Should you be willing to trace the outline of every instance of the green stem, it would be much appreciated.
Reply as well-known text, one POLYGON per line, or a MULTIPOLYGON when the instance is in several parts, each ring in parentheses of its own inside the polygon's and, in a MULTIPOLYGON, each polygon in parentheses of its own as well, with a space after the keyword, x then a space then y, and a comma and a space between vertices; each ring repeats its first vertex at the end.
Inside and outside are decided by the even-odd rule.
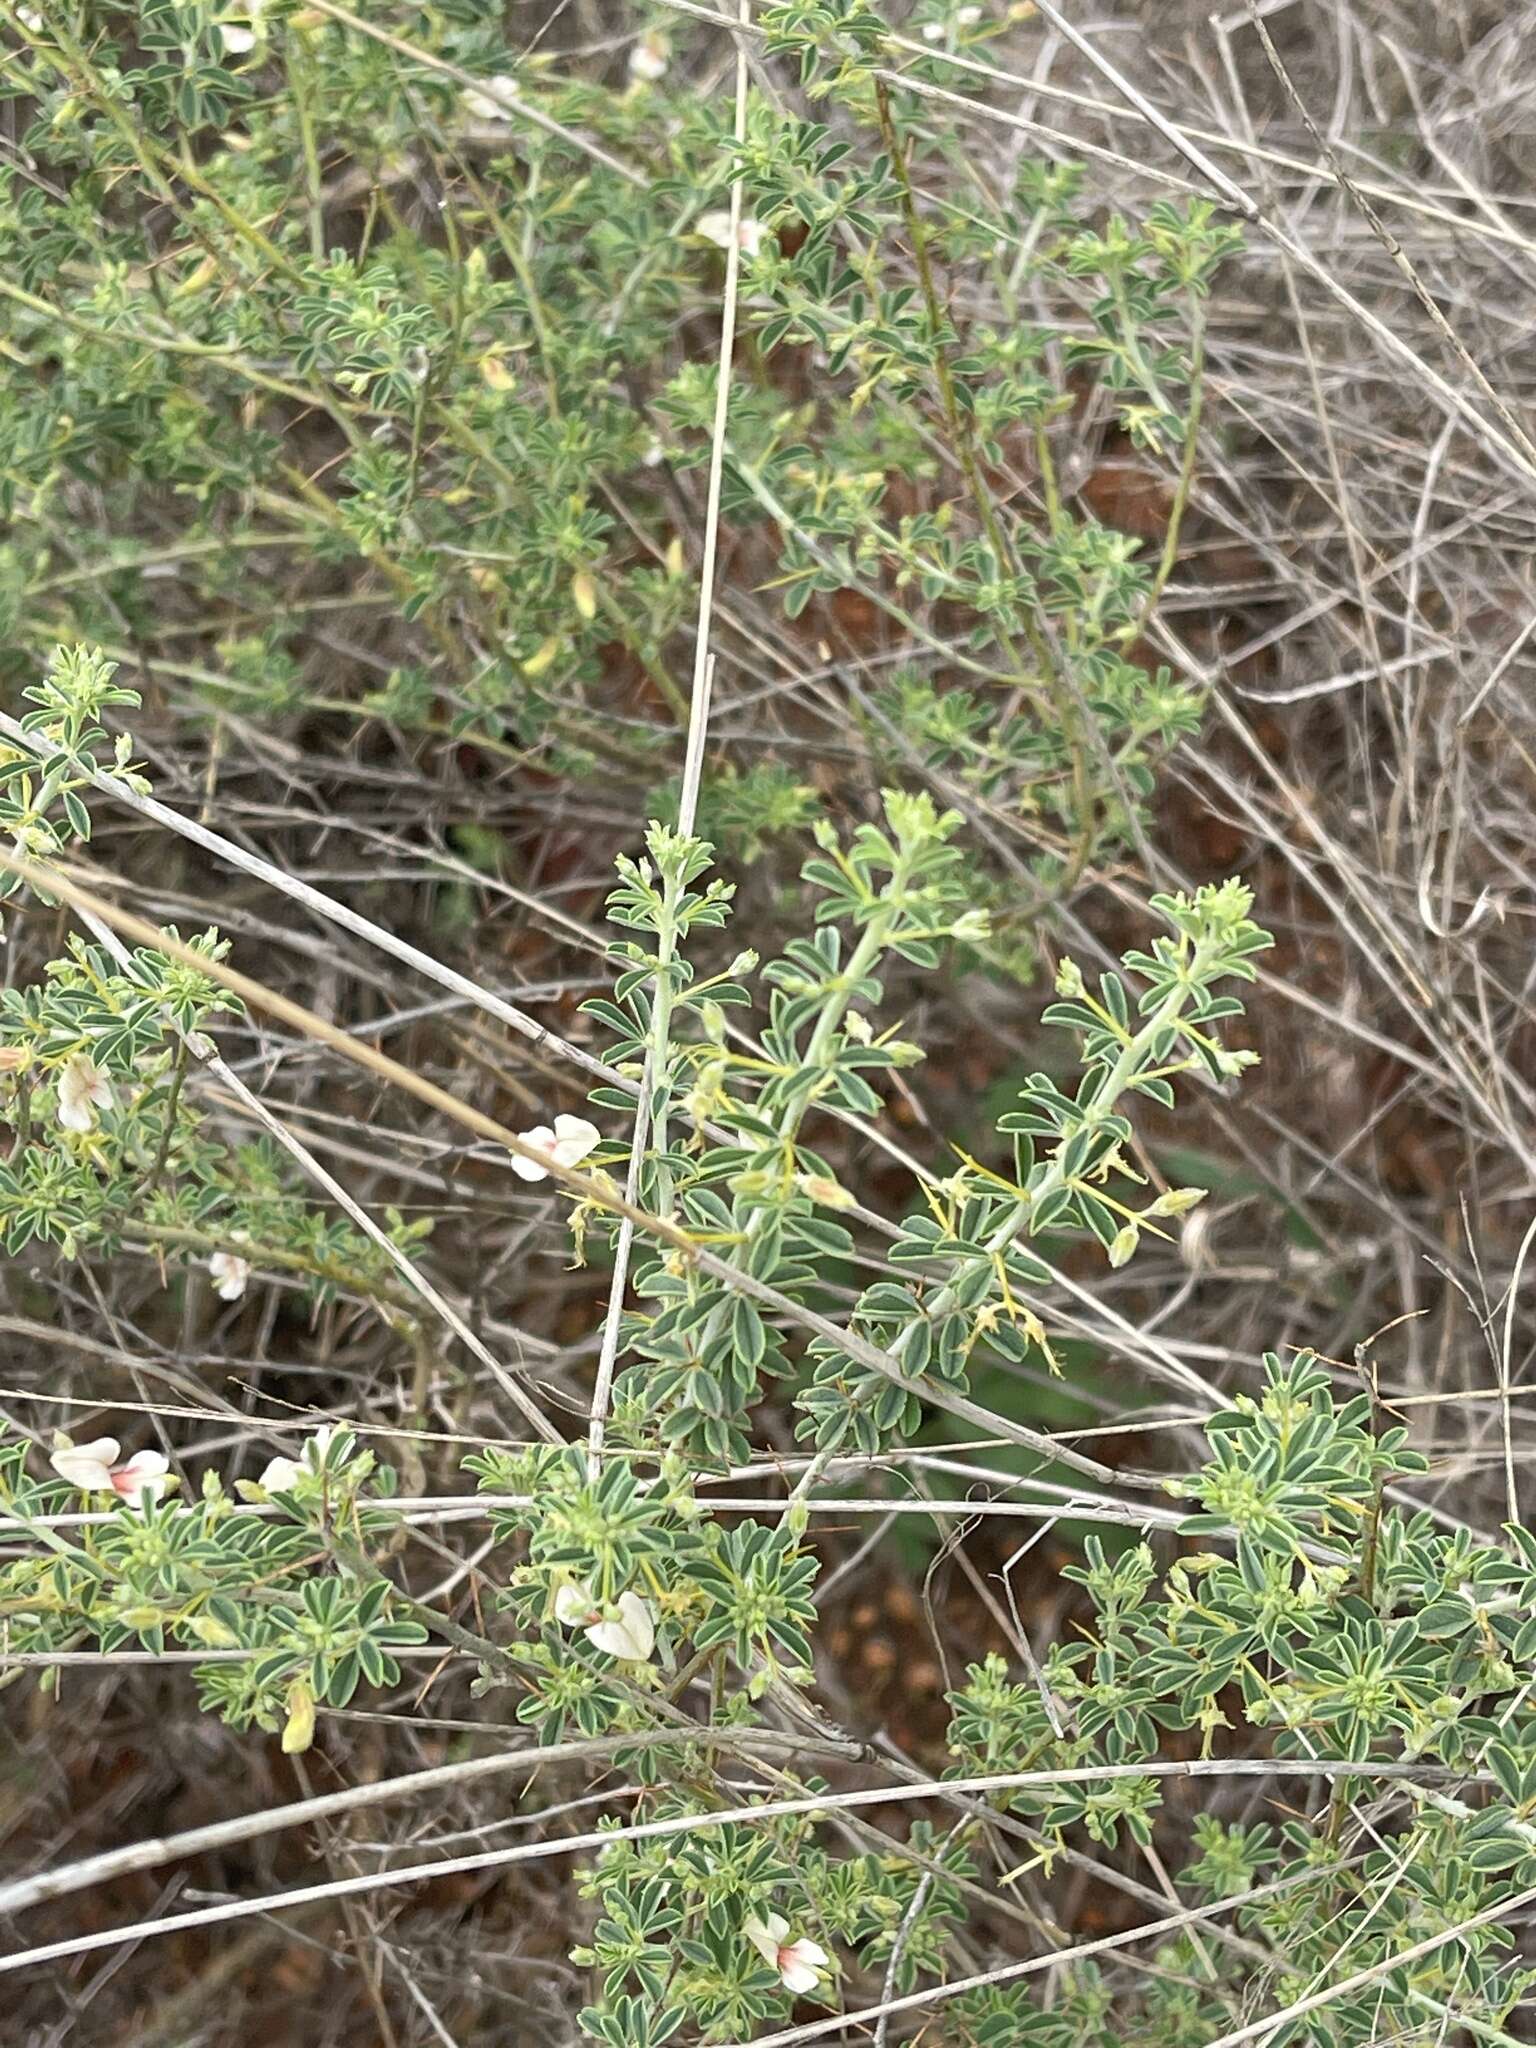
MULTIPOLYGON (((885 901, 870 919, 838 979, 829 992, 806 1048, 805 1063, 808 1067, 825 1066, 832 1040, 841 1027, 859 983, 869 973, 885 947, 897 915, 896 905, 885 901)), ((792 1142, 818 1091, 814 1090, 788 1107, 780 1124, 780 1138, 792 1142)), ((896 888, 901 876, 893 873, 891 887, 896 888)))
MULTIPOLYGON (((658 940, 657 969, 653 983, 652 1007, 645 1065, 648 1101, 652 1104, 652 1150, 659 1155, 666 1150, 671 1086, 671 1023, 674 1007, 671 971, 677 952, 678 933, 677 914, 684 886, 680 881, 667 887, 667 913, 658 940)), ((670 1172, 659 1162, 652 1206, 657 1214, 671 1216, 674 1196, 670 1172)))
MULTIPOLYGON (((1016 564, 980 466, 971 416, 959 402, 947 348, 942 341, 945 318, 935 282, 927 239, 920 217, 904 149, 895 125, 886 84, 876 77, 875 92, 880 132, 899 188, 903 218, 911 244, 930 331, 934 372, 946 427, 979 520, 1001 575, 1016 564)), ((1021 621, 1045 691, 1070 757, 1077 835, 1055 893, 1069 891, 1085 868, 1096 836, 1090 788, 1088 756, 1074 694, 1057 669, 1053 654, 1038 621, 1025 609, 1021 621)), ((1005 628, 999 623, 998 638, 1020 686, 1032 695, 1037 694, 1005 628)))
MULTIPOLYGON (((1111 1112, 1119 1096, 1139 1073, 1146 1049, 1177 1020, 1196 990, 1208 955, 1198 943, 1183 978, 1159 1007, 1126 1042, 1113 1066, 1107 1071, 1083 1119, 1095 1123, 1111 1112)), ((1003 1253, 1045 1199, 1070 1184, 1060 1162, 1068 1141, 1064 1139, 1038 1185, 1014 1203, 985 1244, 989 1256, 1003 1253)), ((839 1450, 846 1435, 846 1428, 816 1454, 789 1497, 785 1514, 804 1513, 803 1502, 839 1450)), ((953 1284, 944 1286, 925 1306, 926 1320, 937 1321, 957 1305, 958 1291, 953 1284)), ((914 1321, 899 1333, 889 1347, 889 1357, 898 1365, 918 1325, 914 1321)))
POLYGON ((287 28, 288 76, 293 89, 294 107, 299 129, 309 201, 309 239, 311 256, 318 266, 326 258, 323 187, 311 97, 312 73, 312 48, 309 32, 290 23, 287 28))
POLYGON ((1122 635, 1126 645, 1131 645, 1141 637, 1167 586, 1173 572, 1193 486, 1203 408, 1205 353, 1205 319, 1203 302, 1196 296, 1191 305, 1192 340, 1191 379, 1182 457, 1163 546, 1152 584, 1131 626, 1122 635))
POLYGON ((175 1129, 176 1118, 190 1055, 190 1047, 186 1036, 179 1041, 169 1090, 165 1106, 163 1126, 154 1163, 143 1189, 145 1197, 152 1195, 160 1183, 165 1172, 175 1129))
POLYGON ((257 1265, 269 1266, 312 1277, 372 1303, 378 1309, 412 1314, 420 1305, 414 1296, 352 1268, 271 1245, 258 1245, 232 1235, 161 1222, 126 1221, 120 1226, 132 1249, 152 1253, 163 1246, 203 1253, 226 1251, 257 1265))

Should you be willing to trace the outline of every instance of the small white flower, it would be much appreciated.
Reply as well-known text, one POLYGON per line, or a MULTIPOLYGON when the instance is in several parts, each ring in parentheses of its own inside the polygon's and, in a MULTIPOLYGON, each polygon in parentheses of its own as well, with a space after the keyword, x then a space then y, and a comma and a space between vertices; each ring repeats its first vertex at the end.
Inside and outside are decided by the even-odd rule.
POLYGON ((647 1661, 653 1652, 655 1638, 654 1618, 647 1602, 631 1590, 621 1595, 613 1608, 606 1610, 596 1602, 589 1588, 583 1583, 566 1583, 557 1590, 554 1606, 556 1618, 565 1626, 579 1626, 592 1646, 623 1661, 647 1661))
POLYGON ((57 1119, 63 1128, 80 1133, 90 1132, 95 1123, 97 1109, 111 1106, 113 1099, 111 1084, 86 1053, 75 1053, 66 1061, 58 1082, 57 1119))
POLYGON ((251 1273, 251 1266, 248 1260, 235 1254, 217 1250, 208 1260, 208 1269, 216 1284, 216 1292, 221 1299, 232 1302, 243 1296, 251 1273))
POLYGON ((37 10, 21 6, 17 11, 17 18, 20 24, 31 33, 41 32, 44 26, 43 19, 37 10))
POLYGON ((254 29, 246 23, 222 23, 220 27, 221 38, 226 52, 236 55, 245 54, 254 49, 257 38, 254 29))
POLYGON ((983 17, 983 9, 978 5, 967 5, 960 7, 955 16, 955 22, 962 27, 972 27, 979 23, 983 17))
POLYGON ((514 118, 515 108, 508 103, 516 98, 516 81, 510 74, 497 74, 483 82, 490 90, 470 89, 463 95, 463 105, 466 112, 476 119, 493 122, 508 123, 514 118))
POLYGON ((260 1476, 259 1485, 265 1492, 272 1493, 291 1491, 298 1478, 301 1469, 299 1463, 284 1456, 276 1456, 270 1460, 260 1476))
POLYGON ((788 1922, 779 1914, 769 1914, 765 1921, 752 1916, 743 1922, 743 1932, 770 1967, 777 1971, 785 1988, 799 1995, 815 1989, 830 1960, 827 1953, 820 1945, 806 1937, 787 1942, 788 1922))
POLYGON ((113 1492, 138 1508, 146 1491, 157 1502, 165 1490, 168 1462, 162 1453, 150 1450, 141 1450, 119 1465, 119 1441, 108 1436, 77 1446, 64 1433, 56 1432, 50 1463, 56 1474, 85 1493, 113 1492))
POLYGON ((260 1477, 259 1484, 268 1493, 290 1491, 302 1473, 318 1474, 321 1469, 327 1448, 337 1432, 336 1424, 321 1425, 306 1442, 298 1460, 279 1455, 270 1460, 260 1477))
MULTIPOLYGON (((720 248, 728 249, 731 237, 731 218, 728 210, 718 210, 701 215, 695 225, 697 233, 720 248)), ((761 249, 764 232, 763 226, 755 217, 745 216, 738 221, 736 238, 739 249, 750 258, 756 257, 761 249)))
MULTIPOLYGON (((564 1167, 576 1167, 601 1141, 601 1131, 586 1119, 562 1113, 556 1117, 553 1127, 537 1126, 521 1134, 524 1143, 546 1154, 553 1165, 564 1167)), ((514 1171, 523 1179, 533 1183, 548 1178, 548 1168, 514 1154, 511 1162, 514 1171)))
POLYGON ((668 52, 666 44, 659 36, 650 35, 641 38, 631 49, 628 60, 628 69, 631 77, 643 82, 655 82, 664 76, 668 67, 668 52))
POLYGON ((619 1596, 615 1618, 602 1620, 587 1627, 584 1632, 594 1647, 618 1659, 629 1661, 645 1661, 651 1657, 655 1639, 654 1621, 648 1604, 638 1595, 631 1591, 619 1596))
POLYGON ((942 22, 932 21, 925 24, 922 29, 923 39, 931 43, 935 43, 941 40, 946 32, 942 22))
POLYGON ((121 1450, 118 1440, 106 1437, 77 1446, 60 1431, 55 1436, 49 1463, 59 1476, 84 1492, 111 1490, 111 1469, 121 1450))

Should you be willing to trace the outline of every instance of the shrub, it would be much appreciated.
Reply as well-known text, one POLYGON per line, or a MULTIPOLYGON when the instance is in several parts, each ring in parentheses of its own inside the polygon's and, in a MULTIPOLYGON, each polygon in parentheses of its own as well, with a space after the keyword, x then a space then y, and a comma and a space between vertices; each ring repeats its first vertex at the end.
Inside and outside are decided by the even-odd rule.
MULTIPOLYGON (((249 1478, 105 1437, 0 1442, 2 1653, 56 1696, 73 1655, 188 1657, 203 1710, 300 1758, 363 1700, 452 1655, 524 1732, 514 1747, 144 1843, 0 1887, 4 1910, 314 1817, 547 1763, 625 1775, 625 1805, 586 1831, 316 1883, 316 1901, 567 1852, 581 1859, 583 2034, 620 2048, 936 2029, 959 2048, 1498 2040, 1531 1984, 1508 1924, 1536 1895, 1536 1538, 1454 1527, 1414 1501, 1426 1461, 1373 1385, 1307 1348, 1270 1351, 1246 1393, 1203 1403, 1203 1461, 1157 1473, 1048 1432, 1027 1392, 1060 1372, 1060 1300, 1178 1229, 1203 1192, 1152 1176, 1146 1123, 1234 1089, 1256 1056, 1233 1039, 1267 937, 1239 880, 1151 896, 1143 941, 1099 974, 1065 956, 1040 1020, 1061 1046, 967 1150, 893 1145, 881 1120, 924 1051, 906 1017, 948 969, 1027 977, 1043 919, 1141 832, 1159 760, 1200 725, 1199 692, 1146 653, 1190 504, 1204 410, 1206 294, 1238 237, 1200 200, 1104 217, 1079 170, 1024 157, 1005 191, 974 171, 941 116, 993 30, 975 8, 925 4, 904 38, 858 0, 778 0, 746 27, 794 102, 689 89, 718 21, 662 12, 605 68, 509 51, 498 9, 52 0, 0 11, 20 46, 3 73, 30 174, 8 182, 1 613, 25 716, 3 718, 0 863, 20 931, 58 917, 57 955, 0 995, 0 1221, 8 1253, 204 1268, 225 1302, 280 1273, 316 1308, 363 1307, 410 1359, 417 1404, 384 1454, 346 1420, 304 1434, 249 1478), (80 882, 99 798, 185 831, 115 722, 142 705, 127 664, 190 721, 244 720, 427 761, 440 746, 648 806, 650 829, 617 863, 604 993, 587 1002, 586 1099, 520 1131, 234 967, 227 936, 146 927, 80 882), (261 1007, 480 1140, 480 1162, 568 1199, 572 1249, 611 1274, 584 1433, 563 1429, 428 1275, 435 1215, 369 1214, 219 1056, 216 1037, 261 1007), (900 1477, 938 1416, 1005 1447, 1020 1515, 1082 1526, 1072 1632, 956 1673, 938 1769, 836 1726, 817 1697, 822 1517, 945 1512, 900 1477), (828 806, 781 752, 704 750, 710 629, 740 656, 752 633, 696 596, 690 506, 724 528, 807 647, 823 638, 874 783, 828 806), (469 1487, 445 1504, 422 1483, 423 1391, 458 1346, 494 1373, 533 1435, 468 1453, 469 1487), (1110 419, 1169 484, 1162 542, 1152 553, 1089 515, 1064 481, 1088 419, 1110 419), (424 1587, 409 1544, 444 1514, 489 1527, 470 1625, 447 1586, 424 1587), (1044 1881, 1066 1866, 1118 1888, 1140 1917, 1091 1939, 1058 1922, 1044 1881), (842 674, 830 642, 850 595, 903 642, 885 682, 842 674), (787 936, 734 932, 734 872, 769 852, 787 936), (368 621, 368 657, 330 681, 335 615, 368 621), (233 1142, 207 1072, 269 1132, 233 1142), (1028 857, 1000 856, 965 817, 1006 818, 1028 857), (1004 318, 973 313, 965 283, 984 269, 1004 318), (740 332, 722 395, 721 306, 740 332)), ((295 1904, 281 1892, 33 1946, 31 1963, 295 1904)), ((511 1006, 352 912, 349 924, 503 1017, 511 1006)))

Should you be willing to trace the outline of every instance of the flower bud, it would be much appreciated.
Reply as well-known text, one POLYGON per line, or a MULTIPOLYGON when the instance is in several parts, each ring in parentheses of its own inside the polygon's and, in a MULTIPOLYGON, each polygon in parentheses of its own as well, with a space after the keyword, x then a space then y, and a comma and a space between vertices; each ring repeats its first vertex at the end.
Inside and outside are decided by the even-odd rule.
POLYGON ((281 1737, 281 1749, 284 1754, 300 1754, 308 1750, 312 1743, 315 1729, 316 1705, 314 1694, 305 1681, 297 1680, 290 1686, 287 1697, 288 1716, 281 1737))
POLYGON ((531 678, 541 674, 552 665, 560 653, 562 644, 558 635, 546 638, 538 649, 521 664, 523 673, 531 678))
POLYGON ((238 1637, 228 1626, 209 1615, 200 1615, 191 1619, 188 1625, 192 1634, 207 1647, 219 1649, 238 1647, 238 1637))

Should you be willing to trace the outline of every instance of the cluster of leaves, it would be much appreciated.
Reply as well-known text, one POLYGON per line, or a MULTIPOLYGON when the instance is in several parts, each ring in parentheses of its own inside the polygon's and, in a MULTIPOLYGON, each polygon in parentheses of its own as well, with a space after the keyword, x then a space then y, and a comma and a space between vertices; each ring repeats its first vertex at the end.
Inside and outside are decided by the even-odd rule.
MULTIPOLYGON (((789 1301, 802 1299, 854 1245, 836 1213, 850 1204, 826 1159, 800 1139, 801 1126, 811 1111, 867 1116, 881 1107, 871 1078, 918 1058, 917 1048, 870 1026, 863 1012, 882 997, 876 968, 885 954, 931 968, 943 936, 981 936, 986 928, 956 883, 955 814, 938 815, 928 798, 887 793, 884 827, 863 826, 845 850, 824 822, 803 879, 821 892, 815 935, 799 938, 762 972, 773 993, 760 1047, 735 1048, 725 1012, 750 1000, 738 977, 757 965, 750 952, 737 957, 729 976, 697 981, 677 942, 693 922, 723 916, 723 899, 696 897, 687 886, 708 854, 658 827, 649 836, 652 860, 633 870, 612 906, 617 921, 649 935, 649 948, 631 940, 620 949, 615 1001, 588 1005, 619 1037, 610 1056, 620 1071, 650 1072, 654 1139, 645 1191, 655 1207, 732 1250, 737 1265, 789 1301), (705 1121, 727 1141, 701 1147, 695 1132, 705 1121), (694 1127, 679 1143, 672 1138, 680 1108, 694 1127)), ((695 1268, 647 1256, 635 1274, 639 1307, 625 1324, 625 1345, 636 1361, 620 1378, 616 1419, 622 1436, 638 1445, 669 1444, 721 1461, 746 1455, 746 1413, 766 1377, 786 1372, 785 1335, 751 1298, 695 1268)))
MULTIPOLYGON (((115 681, 116 666, 95 649, 78 644, 53 647, 44 679, 22 689, 22 699, 33 707, 19 720, 21 735, 34 735, 41 744, 42 759, 23 741, 0 748, 0 830, 8 832, 19 857, 44 861, 90 839, 92 819, 83 793, 106 767, 136 793, 147 793, 149 784, 132 762, 131 736, 121 733, 112 745, 110 764, 101 757, 109 738, 101 722, 111 707, 138 707, 139 694, 115 681)), ((22 885, 20 874, 8 870, 0 880, 0 897, 13 895, 22 885)))
MULTIPOLYGON (((777 1972, 760 1957, 745 1929, 784 1902, 803 1914, 798 1923, 827 1955, 841 1951, 878 1980, 886 1972, 899 1934, 902 1940, 896 1980, 904 1989, 938 1967, 963 1905, 955 1879, 975 1875, 966 1851, 936 1838, 926 1822, 915 1823, 906 1855, 831 1856, 817 1843, 813 1821, 798 1817, 719 1827, 650 1842, 615 1842, 585 1885, 600 1913, 591 1939, 576 1958, 598 1971, 604 2001, 581 2015, 585 2031, 616 2048, 683 2037, 687 2024, 708 2014, 706 2038, 747 2039, 762 2022, 783 2019, 788 2001, 777 1972)), ((657 1818, 684 1817, 701 1811, 685 1780, 656 1800, 657 1818)))
MULTIPOLYGON (((262 1512, 241 1511, 215 1472, 206 1471, 196 1502, 178 1501, 172 1483, 163 1499, 141 1499, 65 1536, 55 1529, 34 1554, 9 1561, 0 1577, 0 1609, 7 1646, 37 1653, 66 1652, 85 1640, 104 1651, 137 1646, 159 1653, 172 1646, 235 1654, 196 1670, 202 1704, 237 1728, 282 1729, 287 1750, 308 1748, 318 1706, 344 1707, 362 1683, 385 1687, 399 1682, 398 1649, 425 1642, 427 1633, 376 1562, 394 1540, 396 1518, 374 1504, 394 1494, 394 1476, 344 1428, 312 1440, 301 1462, 273 1460, 265 1485, 237 1481, 237 1492, 262 1512)), ((0 1509, 15 1527, 34 1529, 80 1503, 74 1486, 28 1473, 26 1443, 0 1444, 0 1509)))
POLYGON ((828 1339, 811 1346, 818 1365, 801 1431, 826 1452, 850 1443, 871 1451, 918 1419, 913 1382, 931 1374, 961 1388, 978 1344, 1018 1363, 1033 1351, 1051 1363, 1040 1320, 1027 1305, 1031 1293, 1049 1283, 1049 1269, 1018 1243, 1020 1237, 1079 1226, 1099 1238, 1115 1266, 1132 1256, 1143 1231, 1199 1202, 1199 1190, 1172 1189, 1140 1207, 1124 1198, 1144 1182, 1124 1154, 1134 1135, 1123 1105, 1138 1092, 1171 1103, 1171 1078, 1195 1065, 1236 1073, 1253 1055, 1227 1053, 1203 1027, 1242 1008, 1233 998, 1212 993, 1223 978, 1252 978, 1251 955, 1270 941, 1246 916, 1252 899, 1242 886, 1230 884, 1184 896, 1153 898, 1173 933, 1155 940, 1153 954, 1128 954, 1124 969, 1145 982, 1133 1004, 1119 975, 1102 977, 1103 1004, 1087 996, 1080 971, 1067 960, 1057 982, 1078 1000, 1046 1011, 1048 1020, 1080 1030, 1082 1078, 1073 1098, 1042 1072, 1029 1077, 1020 1108, 1003 1116, 999 1129, 1014 1139, 1014 1177, 969 1163, 927 1191, 928 1214, 910 1216, 889 1251, 892 1261, 915 1269, 910 1282, 878 1281, 861 1295, 851 1325, 880 1355, 900 1362, 896 1378, 828 1339))
MULTIPOLYGON (((186 959, 145 946, 129 950, 73 935, 37 981, 0 990, 0 1120, 13 1134, 0 1167, 0 1237, 12 1255, 35 1242, 56 1244, 70 1258, 84 1250, 113 1251, 129 1238, 141 1247, 266 1263, 290 1274, 318 1298, 340 1289, 389 1301, 391 1268, 384 1253, 346 1221, 308 1203, 293 1187, 291 1169, 268 1140, 231 1144, 185 1081, 191 1061, 213 1049, 206 1026, 240 1007, 218 983, 186 959)), ((91 835, 85 792, 104 769, 146 794, 127 734, 109 746, 99 720, 107 706, 137 707, 138 694, 114 682, 114 665, 96 650, 56 648, 45 680, 24 693, 34 706, 0 760, 0 822, 36 869, 91 835)), ((216 964, 229 948, 213 929, 184 941, 190 955, 216 964)), ((400 1243, 421 1237, 425 1225, 389 1218, 400 1243)), ((33 876, 37 895, 47 901, 46 877, 33 876)))
MULTIPOLYGON (((1224 1549, 1184 1555, 1160 1572, 1147 1544, 1111 1556, 1091 1537, 1084 1565, 1066 1568, 1093 1606, 1080 1642, 1056 1646, 1034 1685, 1014 1682, 1000 1657, 973 1668, 954 1699, 951 1741, 959 1770, 1073 1771, 1148 1763, 1191 1735, 1207 1758, 1233 1729, 1272 1730, 1274 1755, 1339 1765, 1318 1818, 1237 1827, 1201 1813, 1181 1882, 1192 1903, 1242 1898, 1234 1923, 1259 1947, 1203 1943, 1184 1930, 1158 1954, 1163 1980, 1115 2003, 1116 2038, 1191 2048, 1222 2033, 1239 1997, 1266 1996, 1277 2007, 1336 1974, 1341 1951, 1367 1983, 1296 2028, 1289 2038, 1318 2047, 1379 2041, 1384 1996, 1410 2038, 1434 2038, 1464 2013, 1495 2029, 1536 1984, 1492 1911, 1536 1880, 1536 1538, 1512 1524, 1498 1546, 1388 1503, 1390 1487, 1426 1469, 1399 1426, 1380 1430, 1369 1393, 1338 1401, 1330 1373, 1308 1352, 1286 1361, 1266 1356, 1264 1388, 1205 1424, 1212 1459, 1184 1488, 1200 1505, 1184 1526, 1187 1536, 1224 1539, 1224 1549), (1446 1938, 1398 1969, 1392 1959, 1439 1934, 1446 1938), (1351 1823, 1351 1801, 1372 1809, 1362 1831, 1351 1823), (1372 1764, 1415 1767, 1385 1783, 1372 1764), (1269 1958, 1256 1985, 1255 1956, 1269 1958)), ((1029 1820, 1046 1861, 1081 1827, 1093 1842, 1152 1842, 1164 1781, 1136 1773, 1005 1792, 998 1803, 1029 1820)), ((1039 2039, 1076 2048, 1093 2033, 1044 2030, 1039 2039)))
MULTIPOLYGON (((654 1705, 631 1671, 625 1686, 615 1687, 613 1656, 562 1629, 562 1589, 580 1587, 594 1609, 610 1609, 627 1594, 642 1601, 655 1634, 642 1659, 644 1679, 677 1672, 685 1652, 729 1659, 748 1676, 747 1693, 759 1697, 782 1675, 798 1683, 809 1680, 815 1610, 810 1597, 817 1564, 784 1530, 751 1521, 729 1528, 706 1515, 679 1460, 667 1459, 654 1480, 638 1478, 628 1459, 610 1459, 593 1472, 584 1454, 570 1447, 513 1454, 488 1448, 467 1461, 486 1493, 523 1499, 525 1506, 492 1512, 492 1523, 503 1540, 521 1540, 525 1560, 511 1571, 503 1604, 519 1621, 519 1682, 526 1690, 517 1713, 550 1742, 577 1728, 584 1735, 608 1734, 651 1723, 654 1705)), ((668 1773, 668 1759, 659 1753, 636 1761, 643 1778, 659 1781, 668 1773)))
MULTIPOLYGON (((915 100, 875 93, 874 58, 953 83, 943 53, 984 41, 989 24, 943 6, 927 21, 931 55, 895 48, 869 9, 779 6, 763 13, 768 49, 796 60, 828 118, 807 122, 754 95, 740 150, 725 105, 689 82, 712 30, 672 15, 643 41, 652 61, 622 83, 507 47, 494 10, 400 6, 349 20, 282 0, 241 11, 216 0, 49 0, 8 20, 18 42, 0 73, 32 173, 0 182, 9 342, 0 363, 0 622, 18 672, 63 633, 126 647, 182 705, 389 721, 407 744, 447 735, 569 775, 629 773, 643 790, 674 760, 692 596, 669 483, 703 463, 711 438, 716 367, 678 340, 720 290, 719 209, 737 174, 748 220, 725 505, 792 617, 851 587, 867 593, 924 650, 898 719, 872 701, 858 709, 877 768, 960 779, 1024 820, 1046 896, 1123 831, 1159 753, 1196 724, 1197 696, 1133 654, 1171 563, 1185 501, 1180 485, 1161 564, 1078 506, 1059 482, 1078 398, 1093 384, 1125 427, 1188 477, 1199 423, 1205 293, 1234 236, 1198 204, 1095 230, 1077 171, 1025 162, 1012 189, 994 194, 915 100), (388 673, 337 693, 321 685, 323 617, 346 599, 365 611, 388 673), (960 322, 945 281, 982 267, 996 288, 998 319, 960 322), (1029 499, 994 480, 1022 462, 1039 474, 1029 499)), ((805 819, 791 779, 754 761, 717 807, 741 845, 805 819)))

